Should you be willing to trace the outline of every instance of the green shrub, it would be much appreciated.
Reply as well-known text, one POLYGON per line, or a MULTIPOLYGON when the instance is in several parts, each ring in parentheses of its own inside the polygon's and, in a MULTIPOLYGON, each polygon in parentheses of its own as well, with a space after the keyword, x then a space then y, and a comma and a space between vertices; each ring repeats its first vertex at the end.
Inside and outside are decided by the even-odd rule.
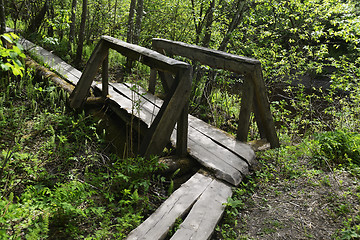
POLYGON ((360 133, 348 132, 344 130, 335 130, 337 131, 327 132, 321 133, 316 135, 315 139, 318 141, 319 147, 315 155, 315 159, 320 160, 322 163, 326 161, 330 164, 347 164, 351 163, 359 165, 360 163, 360 133))

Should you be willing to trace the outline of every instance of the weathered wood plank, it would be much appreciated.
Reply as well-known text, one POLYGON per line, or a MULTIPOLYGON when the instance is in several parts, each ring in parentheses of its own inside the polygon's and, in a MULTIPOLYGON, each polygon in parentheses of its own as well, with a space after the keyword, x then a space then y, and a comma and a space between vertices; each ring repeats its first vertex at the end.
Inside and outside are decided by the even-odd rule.
MULTIPOLYGON (((131 96, 131 91, 126 86, 122 86, 122 85, 123 84, 120 83, 116 84, 115 89, 111 84, 110 86, 108 90, 109 90, 109 100, 115 102, 119 107, 120 108, 124 109, 129 115, 133 115, 138 118, 141 119, 149 128, 155 117, 156 113, 153 113, 147 110, 147 108, 142 107, 142 104, 148 104, 148 102, 143 100, 139 95, 132 93, 132 95, 131 96), (124 94, 119 93, 119 89, 123 90, 127 89, 129 91, 124 94)), ((102 84, 97 84, 93 86, 97 88, 101 91, 102 91, 102 84)))
MULTIPOLYGON (((252 164, 255 159, 255 154, 249 145, 236 140, 233 136, 209 124, 208 124, 201 120, 189 114, 188 116, 189 126, 188 131, 192 131, 191 129, 199 131, 203 134, 207 136, 215 142, 237 155, 245 160, 247 163, 252 164)), ((143 97, 147 99, 158 107, 162 104, 163 101, 152 94, 147 92, 141 88, 136 89, 143 97)), ((126 82, 125 85, 132 86, 127 83, 126 82)))
POLYGON ((251 76, 246 76, 244 83, 243 90, 242 98, 241 99, 241 106, 239 116, 237 134, 236 139, 240 141, 245 142, 247 141, 249 131, 250 123, 250 118, 253 106, 254 90, 253 80, 249 78, 251 78, 251 76))
POLYGON ((108 72, 109 68, 108 63, 109 59, 108 58, 108 52, 107 55, 104 60, 102 64, 102 97, 105 98, 106 98, 109 92, 108 88, 109 82, 109 77, 108 72))
POLYGON ((192 208, 184 221, 180 226, 180 228, 176 231, 171 240, 209 240, 217 224, 221 218, 225 209, 224 203, 226 203, 228 198, 232 196, 232 191, 231 186, 222 182, 218 180, 214 180, 207 188, 197 201, 192 208))
POLYGON ((100 41, 95 48, 88 62, 80 79, 70 97, 70 106, 75 109, 80 107, 89 91, 89 90, 97 72, 100 66, 103 62, 108 53, 108 48, 103 41, 100 41))
POLYGON ((200 196, 213 180, 209 177, 207 177, 199 173, 197 173, 192 177, 171 195, 157 210, 138 227, 131 232, 126 239, 129 240, 158 240, 165 238, 169 230, 173 227, 175 222, 177 218, 181 217, 186 214, 198 198, 200 196))
MULTIPOLYGON (((198 137, 196 134, 192 136, 189 135, 188 142, 188 150, 190 155, 195 159, 203 166, 208 169, 214 172, 215 176, 228 182, 236 186, 240 183, 243 177, 240 171, 233 166, 227 162, 229 160, 225 156, 221 156, 216 150, 223 152, 215 143, 211 143, 208 138, 198 137)), ((174 131, 171 137, 171 140, 174 145, 176 145, 176 132, 174 131)), ((244 162, 242 170, 244 174, 248 174, 247 164, 244 162)), ((230 156, 232 161, 237 160, 242 160, 237 157, 234 160, 234 156, 230 156)), ((231 155, 231 152, 226 152, 225 151, 226 155, 231 155)))
POLYGON ((264 83, 262 74, 261 65, 257 65, 252 79, 254 79, 255 100, 256 102, 255 106, 257 107, 258 112, 261 119, 261 124, 263 124, 266 135, 267 140, 269 141, 272 148, 275 148, 280 146, 278 137, 276 133, 275 126, 272 115, 270 109, 270 105, 267 96, 265 83, 264 83))
POLYGON ((144 139, 142 143, 142 149, 140 153, 141 155, 148 156, 159 153, 159 151, 162 151, 168 142, 173 131, 176 123, 178 121, 182 111, 186 111, 188 110, 183 108, 187 105, 190 94, 191 88, 191 80, 192 68, 190 67, 184 71, 179 73, 177 85, 172 86, 172 90, 167 95, 161 107, 159 112, 156 116, 153 123, 150 128, 148 135, 144 139))
POLYGON ((209 124, 208 124, 201 120, 189 114, 189 124, 190 128, 202 133, 207 136, 213 141, 219 145, 233 153, 244 160, 249 164, 252 164, 255 158, 255 154, 249 145, 236 140, 233 136, 209 124))
POLYGON ((167 57, 155 51, 136 45, 124 42, 118 39, 108 36, 102 36, 101 39, 105 40, 109 47, 134 60, 141 62, 146 65, 152 67, 150 68, 157 69, 163 71, 169 72, 176 73, 181 69, 189 69, 189 64, 167 57))
POLYGON ((49 66, 58 74, 71 83, 75 85, 76 85, 81 76, 81 72, 70 65, 63 61, 57 56, 39 46, 38 46, 31 42, 25 39, 21 38, 20 37, 19 43, 23 46, 26 51, 33 55, 48 66, 49 66))
POLYGON ((225 69, 231 71, 242 74, 246 74, 252 72, 254 68, 254 66, 260 63, 258 60, 253 59, 223 52, 194 45, 187 44, 182 42, 173 41, 164 39, 155 38, 151 40, 154 49, 160 51, 163 49, 169 54, 179 55, 190 59, 195 60, 215 68, 225 69))

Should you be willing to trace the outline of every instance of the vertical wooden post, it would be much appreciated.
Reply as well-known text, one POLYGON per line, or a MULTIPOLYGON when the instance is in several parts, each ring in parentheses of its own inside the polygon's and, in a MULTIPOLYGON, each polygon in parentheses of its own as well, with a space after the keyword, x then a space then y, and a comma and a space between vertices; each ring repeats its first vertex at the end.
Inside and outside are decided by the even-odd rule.
POLYGON ((107 98, 109 90, 108 92, 108 89, 109 80, 108 77, 108 54, 109 50, 107 50, 107 55, 103 61, 102 66, 102 96, 103 98, 107 98))
POLYGON ((188 131, 188 114, 189 102, 187 99, 187 102, 184 107, 177 123, 177 130, 176 151, 176 155, 178 155, 180 157, 186 157, 187 155, 187 151, 188 131))
POLYGON ((157 77, 157 71, 155 69, 151 69, 150 73, 150 77, 148 91, 153 94, 155 94, 155 89, 157 77))
POLYGON ((244 142, 248 141, 247 140, 249 130, 250 122, 250 116, 253 108, 254 88, 253 80, 251 74, 245 76, 243 87, 241 102, 241 106, 239 116, 237 134, 237 140, 244 142))
POLYGON ((254 105, 255 109, 254 110, 258 126, 260 125, 259 130, 262 126, 266 137, 270 144, 273 149, 280 146, 278 137, 275 130, 275 126, 272 115, 270 109, 270 105, 267 97, 265 84, 263 80, 262 73, 261 65, 259 64, 255 66, 254 76, 253 74, 255 93, 255 99, 254 105))
POLYGON ((89 91, 92 82, 97 72, 105 57, 107 56, 109 48, 102 39, 95 48, 78 82, 70 96, 70 106, 75 109, 80 107, 84 101, 89 91))

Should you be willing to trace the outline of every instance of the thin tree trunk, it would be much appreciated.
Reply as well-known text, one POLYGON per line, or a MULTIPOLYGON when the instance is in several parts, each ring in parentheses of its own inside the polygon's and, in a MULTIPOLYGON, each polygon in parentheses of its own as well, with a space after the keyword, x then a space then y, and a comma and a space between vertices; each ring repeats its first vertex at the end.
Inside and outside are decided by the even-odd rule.
POLYGON ((48 10, 48 1, 46 1, 44 5, 40 11, 31 22, 26 32, 26 36, 27 35, 38 32, 39 29, 43 20, 45 17, 46 13, 48 10))
POLYGON ((213 16, 215 5, 215 0, 212 0, 211 2, 205 18, 206 18, 205 27, 205 33, 204 37, 202 41, 202 46, 205 47, 209 47, 210 42, 211 38, 212 30, 211 28, 213 23, 213 16))
MULTIPOLYGON (((51 5, 48 11, 48 14, 49 18, 54 19, 55 17, 55 11, 53 5, 51 5)), ((54 35, 54 30, 53 26, 49 25, 51 26, 48 26, 48 35, 49 37, 53 37, 54 35)))
POLYGON ((238 0, 236 8, 237 10, 230 24, 226 34, 223 39, 218 49, 218 50, 223 51, 225 51, 228 44, 231 38, 231 36, 234 31, 238 26, 239 25, 245 11, 247 11, 248 8, 246 2, 242 0, 238 0))
POLYGON ((127 37, 127 41, 128 43, 132 43, 133 39, 134 22, 134 18, 135 10, 136 0, 131 0, 129 12, 128 22, 127 37))
POLYGON ((114 26, 115 28, 117 17, 117 0, 115 0, 114 11, 114 15, 113 24, 112 31, 116 30, 115 29, 114 26))
POLYGON ((0 34, 4 33, 6 30, 6 20, 5 11, 4 4, 4 0, 0 0, 0 34))
POLYGON ((78 46, 75 60, 75 64, 79 67, 81 66, 81 62, 82 58, 83 47, 85 36, 85 31, 87 15, 87 4, 88 4, 87 0, 83 0, 82 7, 82 13, 81 18, 80 29, 78 38, 79 38, 78 46))
POLYGON ((70 22, 71 20, 70 26, 69 39, 69 43, 72 43, 74 41, 75 37, 75 33, 76 19, 76 12, 77 4, 77 0, 72 0, 71 15, 70 22))
POLYGON ((140 34, 141 30, 141 26, 143 14, 143 0, 138 0, 137 3, 136 18, 134 31, 133 42, 134 44, 138 44, 139 42, 140 34))

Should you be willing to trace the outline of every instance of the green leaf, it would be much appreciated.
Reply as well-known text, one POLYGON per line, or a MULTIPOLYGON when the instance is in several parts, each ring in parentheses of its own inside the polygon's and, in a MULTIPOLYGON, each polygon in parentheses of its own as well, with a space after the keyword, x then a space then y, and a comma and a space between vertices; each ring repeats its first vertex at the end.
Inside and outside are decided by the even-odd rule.
POLYGON ((13 41, 9 36, 8 34, 5 34, 1 36, 3 38, 8 42, 12 44, 13 42, 13 41))

